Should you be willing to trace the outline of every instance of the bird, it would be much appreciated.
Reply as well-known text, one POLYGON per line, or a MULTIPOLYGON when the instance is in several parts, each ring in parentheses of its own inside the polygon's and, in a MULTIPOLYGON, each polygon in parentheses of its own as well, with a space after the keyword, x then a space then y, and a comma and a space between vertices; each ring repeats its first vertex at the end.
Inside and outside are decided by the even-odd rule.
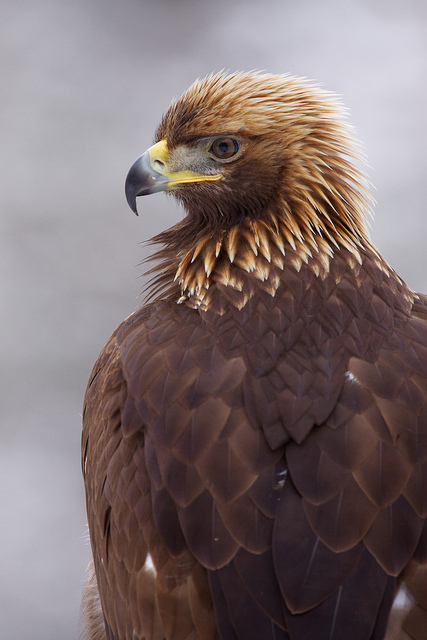
POLYGON ((398 638, 427 638, 427 296, 412 291, 385 260, 369 238, 368 222, 372 204, 361 153, 340 101, 317 84, 291 75, 221 71, 195 81, 165 112, 156 131, 155 143, 134 162, 126 178, 126 198, 137 215, 137 197, 164 191, 183 205, 183 219, 151 240, 157 247, 145 302, 115 330, 97 360, 87 385, 83 415, 82 461, 92 559, 89 565, 83 599, 84 638, 90 640, 382 640, 396 615, 393 603, 398 592, 406 597, 398 638))

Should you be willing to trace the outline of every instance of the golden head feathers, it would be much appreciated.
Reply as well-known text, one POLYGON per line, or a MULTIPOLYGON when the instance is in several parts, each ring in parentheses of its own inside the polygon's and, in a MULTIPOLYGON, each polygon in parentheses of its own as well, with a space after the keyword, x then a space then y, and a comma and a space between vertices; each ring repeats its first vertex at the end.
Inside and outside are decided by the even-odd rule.
POLYGON ((360 261, 359 248, 369 244, 365 215, 369 208, 366 179, 357 167, 360 157, 342 111, 331 94, 299 78, 255 73, 218 73, 197 81, 177 100, 173 102, 163 117, 156 134, 157 143, 144 160, 156 171, 156 187, 134 190, 135 183, 139 189, 140 167, 133 179, 132 198, 156 190, 168 190, 180 200, 188 214, 184 221, 153 239, 165 245, 158 255, 163 259, 157 284, 166 285, 174 278, 179 281, 181 294, 185 297, 208 289, 213 278, 219 277, 219 266, 226 262, 224 281, 235 282, 236 274, 229 278, 230 265, 238 265, 263 280, 269 263, 283 264, 283 255, 289 251, 295 264, 299 264, 314 253, 321 253, 323 266, 337 247, 344 247, 360 261), (226 157, 217 157, 214 144, 224 146, 226 157))

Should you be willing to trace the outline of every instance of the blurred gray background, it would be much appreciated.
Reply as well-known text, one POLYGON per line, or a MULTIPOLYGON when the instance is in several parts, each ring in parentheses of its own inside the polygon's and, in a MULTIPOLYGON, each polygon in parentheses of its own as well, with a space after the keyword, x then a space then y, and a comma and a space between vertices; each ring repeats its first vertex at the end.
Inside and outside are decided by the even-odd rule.
POLYGON ((368 159, 376 204, 372 235, 381 252, 413 289, 427 291, 426 220, 427 204, 427 2, 423 0, 73 0, 2 0, 0 7, 0 195, 1 327, 0 568, 0 640, 69 640, 77 638, 80 591, 89 552, 79 454, 81 409, 85 386, 96 356, 117 324, 138 305, 143 268, 137 265, 148 251, 138 243, 178 220, 181 214, 174 202, 159 195, 139 201, 140 217, 136 218, 124 203, 123 184, 129 166, 151 142, 162 111, 197 77, 214 70, 262 69, 310 77, 342 96, 368 159))

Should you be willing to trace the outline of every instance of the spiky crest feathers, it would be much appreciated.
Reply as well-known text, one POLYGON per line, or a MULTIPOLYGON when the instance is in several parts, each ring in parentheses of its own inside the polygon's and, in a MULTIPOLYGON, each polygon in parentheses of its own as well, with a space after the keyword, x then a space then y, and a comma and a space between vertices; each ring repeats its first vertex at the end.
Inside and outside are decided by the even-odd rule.
MULTIPOLYGON (((261 215, 247 216, 225 229, 220 226, 225 222, 208 211, 202 221, 199 216, 191 216, 191 205, 184 201, 189 215, 183 222, 152 240, 165 245, 155 256, 163 261, 151 271, 157 274, 150 295, 180 293, 181 300, 204 295, 213 280, 239 288, 238 268, 261 281, 269 277, 271 263, 283 269, 283 257, 287 252, 294 257, 291 261, 296 267, 315 253, 322 256, 322 260, 309 261, 320 274, 335 250, 342 246, 360 263, 362 247, 369 246, 372 250, 366 226, 366 214, 370 209, 366 178, 354 163, 362 161, 348 125, 342 119, 343 112, 330 94, 298 78, 254 73, 236 73, 229 75, 219 73, 197 81, 168 109, 157 131, 157 139, 166 138, 171 149, 191 139, 220 133, 244 135, 255 144, 258 137, 271 139, 271 151, 283 165, 275 195, 261 215)), ((230 195, 224 184, 223 193, 225 204, 230 195)))

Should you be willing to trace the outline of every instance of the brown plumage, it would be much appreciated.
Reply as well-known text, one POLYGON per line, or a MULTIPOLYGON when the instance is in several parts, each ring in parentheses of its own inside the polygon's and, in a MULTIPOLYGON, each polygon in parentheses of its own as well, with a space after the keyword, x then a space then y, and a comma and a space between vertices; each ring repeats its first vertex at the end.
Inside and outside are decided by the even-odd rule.
POLYGON ((93 568, 88 578, 85 639, 132 640, 379 640, 384 638, 392 602, 402 582, 408 580, 416 601, 401 631, 389 629, 397 638, 426 638, 426 569, 416 569, 427 561, 427 298, 412 292, 382 258, 369 239, 365 221, 369 200, 364 179, 354 163, 359 157, 338 109, 328 94, 293 77, 238 73, 213 75, 192 85, 167 111, 157 131, 157 143, 134 163, 127 180, 127 199, 134 210, 137 195, 169 190, 184 204, 185 219, 153 240, 161 244, 149 301, 119 326, 101 353, 91 375, 85 399, 82 451, 90 535, 101 610, 97 608, 93 568))

